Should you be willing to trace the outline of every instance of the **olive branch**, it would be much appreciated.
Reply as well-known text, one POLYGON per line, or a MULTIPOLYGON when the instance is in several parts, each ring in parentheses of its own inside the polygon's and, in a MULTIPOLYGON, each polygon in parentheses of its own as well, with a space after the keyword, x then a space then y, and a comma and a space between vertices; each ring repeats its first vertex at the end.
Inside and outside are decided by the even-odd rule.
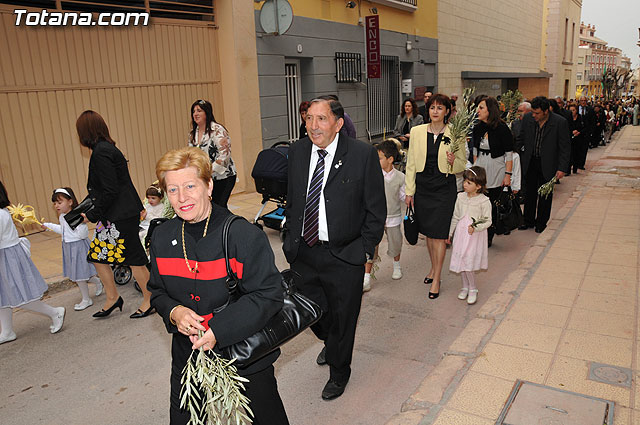
MULTIPOLYGON (((463 92, 463 106, 454 117, 449 120, 449 133, 451 141, 447 144, 450 152, 455 154, 457 151, 464 147, 468 136, 477 118, 477 112, 472 104, 473 100, 472 97, 475 91, 475 87, 465 88, 463 92)), ((449 171, 447 175, 453 172, 453 164, 448 165, 449 171)))
POLYGON ((554 176, 551 180, 544 184, 540 186, 537 192, 540 196, 545 198, 546 199, 553 193, 555 185, 557 181, 556 177, 554 176))
MULTIPOLYGON (((180 407, 189 411, 190 415, 189 425, 213 425, 228 424, 243 425, 252 423, 253 413, 249 407, 249 399, 240 391, 245 389, 243 382, 249 382, 246 378, 239 376, 233 360, 226 360, 211 350, 205 350, 201 347, 192 352, 182 372, 180 402, 180 407)), ((199 336, 202 337, 203 332, 199 330, 199 336)))

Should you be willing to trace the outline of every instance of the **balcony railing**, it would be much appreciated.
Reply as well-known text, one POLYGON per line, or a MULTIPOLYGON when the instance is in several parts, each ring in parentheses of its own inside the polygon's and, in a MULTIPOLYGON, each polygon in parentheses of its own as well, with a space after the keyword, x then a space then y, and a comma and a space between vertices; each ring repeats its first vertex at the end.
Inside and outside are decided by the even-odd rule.
POLYGON ((369 0, 373 3, 377 3, 407 11, 414 12, 417 8, 417 0, 369 0))

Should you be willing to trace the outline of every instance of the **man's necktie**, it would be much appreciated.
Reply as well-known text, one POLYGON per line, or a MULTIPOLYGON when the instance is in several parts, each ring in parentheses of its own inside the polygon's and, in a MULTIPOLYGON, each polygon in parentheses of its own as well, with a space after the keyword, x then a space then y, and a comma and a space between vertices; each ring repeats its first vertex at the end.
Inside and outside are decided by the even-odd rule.
POLYGON ((306 243, 311 247, 319 240, 319 223, 318 219, 319 213, 319 203, 324 175, 325 165, 325 157, 328 153, 324 150, 318 150, 318 161, 309 186, 304 213, 304 226, 303 237, 306 243))

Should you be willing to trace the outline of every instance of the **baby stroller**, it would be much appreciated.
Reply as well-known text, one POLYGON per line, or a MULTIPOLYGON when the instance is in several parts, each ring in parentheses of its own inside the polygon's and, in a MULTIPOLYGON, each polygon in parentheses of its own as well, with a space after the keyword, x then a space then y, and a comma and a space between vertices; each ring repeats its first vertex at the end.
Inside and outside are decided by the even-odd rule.
POLYGON ((256 215, 254 220, 254 224, 262 229, 261 221, 266 227, 280 231, 282 237, 282 227, 287 194, 288 168, 288 158, 289 142, 279 142, 259 153, 253 168, 252 173, 256 187, 256 191, 262 195, 262 207, 256 215), (262 215, 268 201, 276 202, 277 208, 271 211, 266 214, 262 215))

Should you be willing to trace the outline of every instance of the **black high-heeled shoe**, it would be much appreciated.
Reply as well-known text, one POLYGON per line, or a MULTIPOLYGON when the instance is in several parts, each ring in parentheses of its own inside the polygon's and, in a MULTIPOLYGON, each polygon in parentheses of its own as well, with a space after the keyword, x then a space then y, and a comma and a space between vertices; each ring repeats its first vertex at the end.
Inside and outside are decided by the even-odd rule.
POLYGON ((424 284, 429 284, 433 283, 433 278, 427 277, 425 277, 424 282, 424 284))
POLYGON ((108 309, 106 310, 102 309, 99 311, 93 314, 93 317, 98 318, 109 316, 115 309, 115 308, 119 308, 121 312, 122 310, 123 305, 123 301, 122 297, 119 297, 117 301, 108 309))
POLYGON ((147 310, 143 312, 142 310, 138 309, 131 315, 130 316, 131 319, 141 318, 146 317, 156 312, 155 307, 151 306, 147 310))
MULTIPOLYGON (((440 293, 440 287, 438 293, 429 291, 428 294, 428 298, 431 299, 435 299, 439 297, 440 293)), ((440 280, 440 284, 441 286, 441 282, 440 280)))

